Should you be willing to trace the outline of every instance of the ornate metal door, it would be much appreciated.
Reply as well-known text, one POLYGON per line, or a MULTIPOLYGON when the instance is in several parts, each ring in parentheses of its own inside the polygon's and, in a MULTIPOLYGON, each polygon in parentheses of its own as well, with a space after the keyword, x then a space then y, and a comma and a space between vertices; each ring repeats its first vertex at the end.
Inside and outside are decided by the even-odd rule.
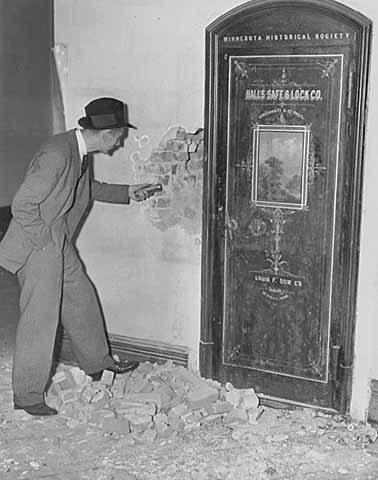
POLYGON ((335 18, 335 11, 325 13, 318 4, 277 2, 270 2, 269 17, 261 2, 252 2, 214 26, 208 40, 208 51, 212 52, 213 62, 208 71, 208 90, 210 102, 207 112, 208 178, 208 193, 205 204, 205 234, 203 292, 202 371, 239 386, 251 386, 266 396, 342 410, 347 408, 348 373, 351 368, 354 293, 357 258, 357 241, 359 212, 358 200, 362 158, 356 142, 362 139, 362 77, 367 61, 357 55, 363 44, 362 30, 335 18))

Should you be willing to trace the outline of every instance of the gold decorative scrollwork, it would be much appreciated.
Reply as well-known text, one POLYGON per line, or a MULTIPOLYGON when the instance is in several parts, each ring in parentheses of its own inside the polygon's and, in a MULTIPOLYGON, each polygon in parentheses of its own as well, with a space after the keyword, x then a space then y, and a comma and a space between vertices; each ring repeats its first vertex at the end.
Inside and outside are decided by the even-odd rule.
POLYGON ((285 223, 285 219, 283 213, 281 209, 276 209, 270 219, 272 226, 272 247, 270 251, 267 256, 267 262, 270 263, 272 269, 275 274, 279 274, 283 269, 283 265, 288 265, 287 261, 282 260, 281 246, 282 236, 284 232, 283 227, 285 223))
POLYGON ((322 74, 321 77, 324 78, 328 78, 332 79, 334 75, 338 61, 338 59, 334 59, 332 60, 327 61, 320 63, 320 65, 322 70, 322 74))
POLYGON ((226 212, 225 219, 225 227, 229 235, 231 241, 232 239, 233 241, 233 234, 239 227, 238 222, 234 219, 229 216, 228 212, 226 212))
POLYGON ((244 78, 248 78, 248 72, 246 64, 243 62, 239 62, 241 61, 234 60, 233 65, 234 63, 234 69, 236 74, 238 78, 240 77, 244 78))
POLYGON ((327 167, 323 166, 320 162, 316 162, 315 158, 314 147, 313 143, 311 140, 309 147, 308 171, 308 186, 313 185, 316 178, 319 174, 324 172, 327 171, 327 167))

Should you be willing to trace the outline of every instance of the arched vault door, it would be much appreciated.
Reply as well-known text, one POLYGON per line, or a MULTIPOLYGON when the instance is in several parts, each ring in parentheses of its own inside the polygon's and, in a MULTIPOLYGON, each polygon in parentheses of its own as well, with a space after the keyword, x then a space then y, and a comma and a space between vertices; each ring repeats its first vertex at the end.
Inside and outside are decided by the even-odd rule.
POLYGON ((342 411, 348 410, 352 363, 360 215, 363 145, 370 33, 370 20, 338 3, 329 1, 259 1, 248 2, 223 16, 208 27, 206 50, 206 143, 207 147, 204 213, 204 245, 203 249, 201 371, 204 375, 230 382, 239 387, 253 387, 268 398, 276 398, 342 411))

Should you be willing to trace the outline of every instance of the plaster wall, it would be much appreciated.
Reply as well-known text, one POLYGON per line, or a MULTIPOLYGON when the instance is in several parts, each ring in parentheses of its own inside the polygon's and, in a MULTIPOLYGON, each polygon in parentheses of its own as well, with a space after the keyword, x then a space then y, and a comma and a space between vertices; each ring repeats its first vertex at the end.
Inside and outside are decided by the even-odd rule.
MULTIPOLYGON (((55 36, 68 129, 76 126, 76 119, 82 115, 84 105, 94 97, 107 95, 122 98, 129 104, 130 122, 138 126, 138 130, 130 132, 125 148, 111 158, 97 156, 95 163, 96 178, 115 183, 137 183, 151 178, 151 172, 143 168, 157 152, 166 149, 168 143, 176 138, 178 126, 181 132, 192 133, 204 125, 204 31, 206 26, 221 15, 242 2, 233 0, 193 1, 161 0, 119 0, 112 2, 93 0, 89 3, 81 0, 55 0, 55 36)), ((198 168, 191 179, 185 178, 186 172, 174 179, 182 183, 188 197, 175 197, 170 183, 170 202, 167 210, 153 208, 152 204, 123 206, 95 204, 79 239, 79 247, 90 274, 97 286, 110 332, 187 346, 192 366, 197 367, 200 318, 200 266, 201 226, 200 222, 201 178, 198 168)), ((369 400, 369 378, 378 378, 378 306, 375 300, 378 285, 377 264, 377 228, 378 204, 375 193, 378 176, 378 163, 375 159, 378 139, 373 127, 378 123, 378 101, 375 85, 378 81, 378 45, 374 36, 372 61, 363 207, 361 253, 358 294, 352 413, 357 418, 364 418, 369 400)), ((345 4, 363 13, 376 23, 378 19, 378 3, 374 0, 345 0, 345 4)))

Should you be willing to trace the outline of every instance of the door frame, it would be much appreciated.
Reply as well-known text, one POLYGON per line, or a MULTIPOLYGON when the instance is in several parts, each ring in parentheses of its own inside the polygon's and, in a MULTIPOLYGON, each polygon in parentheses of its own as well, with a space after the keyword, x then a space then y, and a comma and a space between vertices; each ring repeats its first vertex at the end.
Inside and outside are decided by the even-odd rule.
MULTIPOLYGON (((215 300, 215 294, 223 285, 216 276, 219 261, 215 238, 224 223, 223 212, 218 210, 218 197, 220 193, 220 185, 216 175, 218 162, 220 155, 217 149, 217 126, 219 97, 218 74, 218 44, 221 36, 231 21, 236 22, 244 17, 262 9, 278 9, 296 5, 300 6, 305 4, 300 0, 252 0, 224 14, 206 28, 205 105, 204 158, 203 222, 202 243, 201 300, 200 373, 207 378, 217 378, 221 362, 223 319, 219 312, 220 307, 215 300)), ((337 361, 339 392, 338 410, 343 413, 348 412, 351 399, 358 273, 363 173, 363 162, 365 146, 366 115, 372 22, 366 17, 352 9, 332 0, 313 0, 305 2, 306 7, 314 8, 351 24, 356 30, 356 48, 361 54, 356 60, 356 71, 360 72, 358 83, 354 85, 356 102, 355 109, 355 118, 359 119, 358 124, 353 126, 354 148, 349 157, 351 164, 350 173, 351 183, 347 224, 348 247, 343 251, 346 272, 344 290, 345 302, 341 305, 340 314, 343 319, 341 330, 343 354, 337 361)))

